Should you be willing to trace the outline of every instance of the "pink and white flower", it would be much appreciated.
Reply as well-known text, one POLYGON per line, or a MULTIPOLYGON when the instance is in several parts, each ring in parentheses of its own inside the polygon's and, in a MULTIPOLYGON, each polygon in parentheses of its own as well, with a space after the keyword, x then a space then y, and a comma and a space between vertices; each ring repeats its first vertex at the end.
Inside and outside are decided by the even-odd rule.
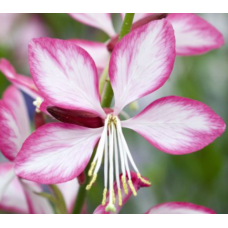
POLYGON ((8 210, 13 210, 14 212, 27 213, 53 213, 52 209, 47 200, 33 193, 33 191, 38 192, 42 191, 41 187, 35 183, 26 181, 16 177, 14 170, 14 161, 18 151, 19 151, 24 140, 28 137, 30 133, 28 117, 25 104, 22 95, 15 87, 11 86, 6 91, 3 96, 3 98, 0 102, 0 127, 1 131, 0 144, 0 149, 2 153, 10 162, 0 164, 0 208, 8 210))
MULTIPOLYGON (((195 14, 185 13, 170 13, 166 18, 172 25, 174 30, 176 41, 176 54, 183 56, 196 55, 203 54, 207 52, 221 47, 224 43, 224 38, 222 34, 213 26, 205 20, 195 14)), ((116 39, 113 32, 114 31, 110 14, 98 13, 100 14, 83 14, 73 13, 75 14, 70 14, 73 18, 87 25, 98 28, 102 30, 108 34, 112 39, 116 39), (96 18, 96 21, 93 19, 96 18), (99 21, 99 23, 96 22, 99 21)), ((134 18, 134 22, 137 22, 137 26, 133 25, 132 29, 148 22, 155 19, 160 16, 155 14, 149 13, 136 13, 134 18)), ((124 18, 125 13, 120 15, 124 18)), ((89 54, 90 52, 89 48, 88 50, 89 54)), ((94 47, 91 46, 90 49, 94 47)))
MULTIPOLYGON (((47 184, 64 182, 72 179, 79 175, 86 167, 90 159, 95 146, 99 140, 98 146, 88 175, 93 177, 86 189, 90 189, 95 181, 102 162, 104 151, 104 198, 108 188, 112 189, 114 181, 114 165, 117 184, 119 190, 121 182, 127 190, 127 183, 132 192, 136 194, 130 171, 130 164, 140 180, 146 184, 149 183, 141 175, 132 157, 121 128, 130 128, 137 132, 145 138, 155 147, 167 153, 178 155, 190 153, 201 149, 211 143, 225 131, 225 122, 210 108, 200 102, 175 96, 165 97, 153 102, 138 115, 125 121, 121 121, 118 115, 127 104, 156 90, 166 82, 172 71, 175 58, 175 41, 173 29, 168 20, 159 20, 147 24, 134 30, 123 38, 116 46, 111 56, 109 67, 110 80, 114 93, 115 103, 112 112, 106 113, 101 107, 98 89, 98 76, 94 61, 85 50, 68 41, 46 38, 34 39, 29 46, 29 61, 31 74, 37 87, 46 101, 57 107, 71 111, 78 110, 92 113, 103 119, 104 126, 97 128, 89 128, 72 124, 60 123, 52 123, 42 126, 28 138, 23 145, 17 157, 15 167, 17 175, 26 179, 47 184), (122 172, 121 181, 119 179, 119 168, 122 172)), ((111 190, 107 210, 115 210, 112 200, 113 195, 111 190)))
MULTIPOLYGON (((21 147, 24 141, 30 134, 29 120, 28 115, 23 97, 19 90, 14 86, 10 86, 5 92, 1 101, 0 99, 0 130, 1 128, 0 136, 0 149, 2 153, 10 162, 0 163, 0 209, 17 213, 53 213, 53 210, 47 200, 35 194, 35 192, 39 193, 43 190, 39 184, 19 178, 14 174, 14 166, 15 158, 21 147)), ((63 184, 59 185, 67 204, 68 211, 71 212, 72 208, 72 204, 75 200, 78 187, 76 180, 72 180, 63 184)))
POLYGON ((31 14, 9 13, 0 13, 0 29, 1 27, 0 36, 0 46, 4 46, 9 48, 13 51, 13 55, 18 63, 25 65, 27 58, 27 48, 28 44, 32 38, 47 36, 49 32, 45 25, 41 20, 37 14, 31 14))
MULTIPOLYGON (((145 214, 214 214, 216 213, 212 210, 208 208, 190 203, 184 202, 169 202, 167 203, 163 203, 155 206, 146 211, 145 214)), ((108 203, 107 199, 106 201, 105 201, 95 209, 94 214, 104 214, 119 213, 119 212, 131 196, 132 195, 131 191, 126 194, 120 194, 121 190, 124 193, 124 188, 122 184, 120 190, 117 188, 117 184, 115 181, 113 188, 113 202, 115 205, 116 211, 107 211, 106 207, 108 203), (124 195, 123 199, 122 195, 124 195)), ((149 187, 149 185, 147 185, 140 181, 135 173, 131 173, 132 177, 132 182, 135 187, 136 192, 137 191, 142 187, 149 187)), ((109 196, 109 191, 108 194, 109 196)))
POLYGON ((34 98, 34 102, 32 103, 36 106, 36 110, 37 112, 41 111, 46 112, 46 107, 47 103, 42 101, 45 101, 36 87, 32 79, 32 78, 22 75, 17 73, 13 66, 11 65, 9 61, 3 58, 1 59, 0 60, 0 70, 11 83, 17 88, 21 90, 33 98, 34 98))

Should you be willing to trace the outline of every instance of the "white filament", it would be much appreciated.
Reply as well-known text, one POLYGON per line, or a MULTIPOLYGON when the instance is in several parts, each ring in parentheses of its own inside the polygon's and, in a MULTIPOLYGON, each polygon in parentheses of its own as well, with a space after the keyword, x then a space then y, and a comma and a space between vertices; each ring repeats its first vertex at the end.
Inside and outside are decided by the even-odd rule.
POLYGON ((133 159, 128 146, 125 139, 123 135, 122 129, 120 125, 120 123, 121 122, 117 121, 117 129, 119 130, 123 144, 125 150, 129 159, 131 164, 135 170, 137 174, 138 173, 139 173, 138 169, 133 159))
POLYGON ((113 124, 112 122, 109 126, 109 154, 110 152, 109 157, 109 167, 110 165, 109 174, 109 203, 112 204, 113 193, 112 188, 113 190, 113 181, 114 183, 113 178, 113 124))
POLYGON ((95 166, 94 174, 98 174, 97 173, 101 165, 103 154, 104 149, 105 145, 105 143, 107 136, 107 128, 108 122, 106 119, 104 129, 101 136, 100 141, 98 145, 97 152, 93 160, 93 162, 96 162, 97 160, 96 168, 95 166))
POLYGON ((105 144, 105 148, 104 163, 104 178, 105 182, 104 183, 105 188, 107 189, 108 181, 108 137, 106 137, 105 144))
POLYGON ((118 189, 120 189, 119 173, 119 165, 118 154, 117 139, 116 134, 116 130, 114 127, 114 150, 115 154, 114 152, 115 156, 115 170, 117 185, 118 189))
POLYGON ((122 173, 125 177, 126 176, 125 165, 124 159, 122 145, 122 141, 121 143, 122 140, 120 138, 118 129, 117 128, 117 133, 118 143, 120 156, 121 164, 122 173))

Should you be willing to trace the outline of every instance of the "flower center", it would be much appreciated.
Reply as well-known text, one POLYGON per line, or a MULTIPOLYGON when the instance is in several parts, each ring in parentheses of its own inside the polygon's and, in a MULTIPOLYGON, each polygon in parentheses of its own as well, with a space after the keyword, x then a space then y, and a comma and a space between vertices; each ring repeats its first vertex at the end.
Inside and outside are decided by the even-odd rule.
POLYGON ((128 194, 128 185, 134 196, 138 195, 131 180, 131 175, 129 167, 129 161, 132 166, 137 174, 138 178, 143 182, 147 184, 151 184, 147 180, 143 179, 136 166, 134 162, 125 139, 122 130, 121 123, 118 117, 112 114, 108 114, 105 120, 104 127, 97 149, 95 156, 91 164, 88 174, 90 176, 92 176, 90 183, 85 187, 88 191, 96 181, 97 175, 101 165, 103 156, 104 154, 104 187, 102 205, 104 206, 106 203, 106 198, 108 188, 109 190, 109 195, 108 204, 105 210, 107 211, 116 212, 115 203, 115 195, 113 187, 114 181, 114 165, 115 167, 115 174, 116 182, 118 190, 118 202, 120 207, 122 204, 121 185, 121 181, 125 194, 128 194), (120 181, 119 174, 119 167, 121 167, 122 175, 120 181))

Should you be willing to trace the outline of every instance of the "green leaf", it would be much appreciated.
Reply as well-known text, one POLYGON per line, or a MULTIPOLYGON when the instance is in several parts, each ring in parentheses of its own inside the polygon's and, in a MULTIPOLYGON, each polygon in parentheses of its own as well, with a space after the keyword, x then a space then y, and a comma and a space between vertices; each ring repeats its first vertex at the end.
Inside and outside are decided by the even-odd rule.
POLYGON ((52 190, 57 202, 56 206, 59 210, 60 211, 62 212, 60 213, 66 214, 68 213, 67 210, 64 198, 61 192, 57 186, 55 185, 49 185, 52 190))

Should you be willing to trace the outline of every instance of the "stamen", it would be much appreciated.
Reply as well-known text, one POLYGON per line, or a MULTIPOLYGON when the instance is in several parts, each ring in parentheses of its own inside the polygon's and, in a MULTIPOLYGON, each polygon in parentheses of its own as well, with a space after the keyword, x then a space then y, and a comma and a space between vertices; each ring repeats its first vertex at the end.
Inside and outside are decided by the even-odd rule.
POLYGON ((144 183, 148 185, 151 185, 151 182, 143 178, 140 173, 137 173, 138 178, 144 183))
POLYGON ((125 176, 122 175, 121 178, 123 186, 124 191, 127 196, 128 193, 128 189, 126 180, 125 176))
POLYGON ((126 141, 123 135, 122 129, 120 123, 120 121, 117 121, 117 129, 120 133, 120 136, 122 140, 124 148, 126 152, 131 164, 135 170, 139 179, 144 183, 150 185, 151 185, 151 181, 150 183, 149 181, 144 179, 139 172, 137 167, 133 159, 129 149, 126 141))
POLYGON ((104 149, 107 136, 107 125, 108 121, 106 118, 105 123, 104 129, 101 136, 100 141, 98 145, 97 152, 94 158, 93 162, 97 161, 96 166, 94 172, 94 174, 98 174, 97 173, 101 165, 103 155, 103 151, 104 149))
POLYGON ((90 182, 86 187, 86 190, 89 190, 95 182, 97 177, 97 174, 94 174, 92 177, 91 181, 90 182))
POLYGON ((134 196, 138 195, 137 194, 137 193, 131 180, 128 180, 128 183, 131 190, 134 196))
POLYGON ((132 157, 129 149, 123 134, 122 129, 120 123, 120 121, 117 121, 117 128, 120 133, 120 137, 121 137, 123 144, 123 146, 131 163, 136 172, 136 173, 140 173, 139 172, 136 166, 132 157))
POLYGON ((106 202, 107 189, 106 187, 103 191, 103 195, 102 204, 104 206, 106 202))
POLYGON ((104 157, 105 155, 104 160, 104 186, 107 190, 108 184, 108 135, 105 140, 105 153, 104 157))
POLYGON ((125 177, 126 175, 126 173, 124 163, 123 152, 122 145, 119 135, 118 128, 116 132, 117 136, 118 144, 120 156, 121 166, 122 173, 125 177))
POLYGON ((90 168, 88 172, 88 176, 92 176, 96 163, 97 162, 92 162, 90 168))
POLYGON ((37 97, 36 100, 33 101, 33 104, 36 108, 35 112, 36 111, 38 114, 40 111, 40 107, 43 101, 43 99, 39 97, 37 97))
POLYGON ((118 154, 117 139, 116 134, 116 130, 114 127, 114 150, 115 154, 114 152, 115 156, 115 172, 116 176, 117 188, 120 189, 120 185, 119 174, 119 165, 118 154))
POLYGON ((122 198, 121 189, 119 187, 118 192, 118 198, 119 206, 122 206, 122 198))
POLYGON ((115 203, 115 196, 114 187, 112 190, 113 197, 112 195, 112 201, 114 205, 115 203))

